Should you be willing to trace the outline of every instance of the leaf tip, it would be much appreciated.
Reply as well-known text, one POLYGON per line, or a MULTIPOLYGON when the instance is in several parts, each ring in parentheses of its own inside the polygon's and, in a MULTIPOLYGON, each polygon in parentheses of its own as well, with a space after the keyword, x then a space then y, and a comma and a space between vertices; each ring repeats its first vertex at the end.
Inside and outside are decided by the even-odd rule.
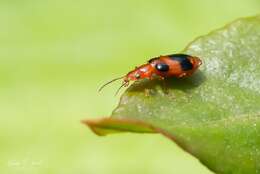
POLYGON ((80 121, 87 126, 96 134, 100 136, 102 136, 113 133, 124 132, 128 132, 149 133, 157 133, 154 127, 148 124, 137 120, 123 119, 117 119, 109 117, 106 118, 90 119, 80 121))

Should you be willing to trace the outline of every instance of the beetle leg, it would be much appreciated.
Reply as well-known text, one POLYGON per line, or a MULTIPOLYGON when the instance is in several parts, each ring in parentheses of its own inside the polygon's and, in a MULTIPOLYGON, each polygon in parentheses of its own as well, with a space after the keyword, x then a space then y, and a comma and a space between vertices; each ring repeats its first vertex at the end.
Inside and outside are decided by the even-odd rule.
POLYGON ((165 78, 161 76, 159 76, 159 80, 164 80, 165 78))
POLYGON ((148 88, 144 89, 144 94, 146 97, 150 96, 150 89, 146 89, 148 88))
POLYGON ((181 74, 177 77, 180 78, 187 76, 187 73, 185 72, 181 74))
MULTIPOLYGON (((166 83, 166 80, 163 80, 162 83, 163 83, 162 85, 162 89, 166 95, 167 93, 168 95, 169 91, 166 83)), ((164 78, 163 77, 163 79, 164 79, 164 78)))

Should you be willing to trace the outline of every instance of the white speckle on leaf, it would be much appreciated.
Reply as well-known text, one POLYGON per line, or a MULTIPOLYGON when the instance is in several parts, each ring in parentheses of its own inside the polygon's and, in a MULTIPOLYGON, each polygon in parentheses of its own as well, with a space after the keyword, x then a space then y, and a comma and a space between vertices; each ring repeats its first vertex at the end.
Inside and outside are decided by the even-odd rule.
POLYGON ((222 72, 221 69, 222 66, 223 68, 221 60, 217 58, 212 58, 210 61, 209 60, 205 66, 206 66, 206 71, 211 74, 217 74, 222 72))
MULTIPOLYGON (((227 81, 231 83, 237 84, 239 87, 244 88, 255 91, 255 92, 260 93, 260 81, 255 75, 253 72, 245 71, 242 73, 235 72, 231 74, 227 81)), ((254 68, 255 67, 252 67, 252 71, 254 68)))
POLYGON ((195 44, 193 45, 191 45, 190 48, 191 49, 195 51, 200 52, 202 50, 200 46, 195 44))

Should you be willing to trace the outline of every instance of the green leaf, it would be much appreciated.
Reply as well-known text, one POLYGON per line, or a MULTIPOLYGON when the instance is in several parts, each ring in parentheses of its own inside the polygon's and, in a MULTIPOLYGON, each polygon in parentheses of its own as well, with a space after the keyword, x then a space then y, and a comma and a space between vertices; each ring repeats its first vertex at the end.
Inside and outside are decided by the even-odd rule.
POLYGON ((164 81, 154 80, 153 81, 145 80, 135 83, 127 89, 121 98, 119 105, 113 112, 111 117, 97 120, 89 120, 83 121, 95 132, 100 135, 104 135, 113 132, 120 132, 161 133, 174 141, 182 148, 196 157, 211 170, 221 174, 249 174, 260 173, 260 16, 255 17, 239 19, 221 29, 215 31, 205 36, 200 37, 191 43, 183 52, 192 55, 198 56, 203 60, 203 64, 198 72, 191 77, 183 79, 168 79, 164 81), (163 83, 167 84, 165 88, 163 83))

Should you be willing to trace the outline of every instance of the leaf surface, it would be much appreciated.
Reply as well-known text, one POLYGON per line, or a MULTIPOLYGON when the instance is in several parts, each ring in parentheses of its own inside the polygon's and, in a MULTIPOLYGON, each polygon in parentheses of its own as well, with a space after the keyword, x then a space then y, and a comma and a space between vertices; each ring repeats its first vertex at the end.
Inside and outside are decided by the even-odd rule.
POLYGON ((184 79, 168 79, 164 81, 154 80, 142 80, 131 85, 123 95, 118 106, 113 112, 111 117, 97 120, 87 120, 83 121, 98 135, 104 135, 109 133, 120 132, 161 133, 174 141, 182 148, 196 157, 211 170, 221 174, 249 174, 260 173, 260 16, 245 18, 237 20, 221 29, 214 31, 207 35, 200 37, 187 46, 183 52, 192 55, 200 57, 204 63, 193 76, 184 79))

